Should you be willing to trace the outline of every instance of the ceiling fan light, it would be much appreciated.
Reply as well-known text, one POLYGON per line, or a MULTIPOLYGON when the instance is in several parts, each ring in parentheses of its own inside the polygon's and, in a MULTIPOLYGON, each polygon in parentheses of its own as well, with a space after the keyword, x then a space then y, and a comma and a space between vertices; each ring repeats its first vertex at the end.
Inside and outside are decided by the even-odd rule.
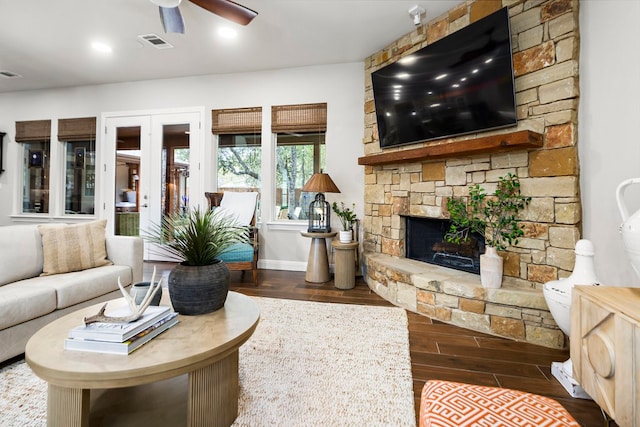
POLYGON ((158 6, 167 8, 171 8, 176 7, 180 4, 181 0, 150 0, 152 3, 158 6))
POLYGON ((227 39, 232 39, 236 37, 237 37, 238 32, 234 29, 229 27, 220 27, 217 32, 220 37, 227 39))

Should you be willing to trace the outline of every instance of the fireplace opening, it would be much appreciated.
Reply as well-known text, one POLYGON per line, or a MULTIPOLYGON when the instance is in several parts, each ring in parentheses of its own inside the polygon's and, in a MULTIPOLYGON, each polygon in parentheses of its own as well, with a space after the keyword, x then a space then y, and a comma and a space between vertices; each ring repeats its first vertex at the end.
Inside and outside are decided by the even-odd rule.
POLYGON ((463 244, 447 243, 444 238, 445 234, 449 228, 450 221, 445 219, 406 216, 406 233, 405 240, 406 244, 405 251, 407 258, 463 271, 479 274, 479 255, 485 251, 484 237, 473 232, 470 240, 463 244))

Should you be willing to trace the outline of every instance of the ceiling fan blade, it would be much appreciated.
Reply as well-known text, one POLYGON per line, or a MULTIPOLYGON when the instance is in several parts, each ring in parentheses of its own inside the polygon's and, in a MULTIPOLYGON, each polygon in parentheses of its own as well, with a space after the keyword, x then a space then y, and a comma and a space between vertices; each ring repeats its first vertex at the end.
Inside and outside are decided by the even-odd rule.
POLYGON ((168 8, 159 6, 159 10, 160 16, 163 26, 165 33, 179 33, 184 34, 185 32, 184 22, 182 16, 178 7, 174 7, 168 8))
POLYGON ((255 11, 230 0, 189 0, 193 3, 215 14, 232 21, 241 25, 246 25, 250 23, 252 19, 256 17, 259 14, 255 11))

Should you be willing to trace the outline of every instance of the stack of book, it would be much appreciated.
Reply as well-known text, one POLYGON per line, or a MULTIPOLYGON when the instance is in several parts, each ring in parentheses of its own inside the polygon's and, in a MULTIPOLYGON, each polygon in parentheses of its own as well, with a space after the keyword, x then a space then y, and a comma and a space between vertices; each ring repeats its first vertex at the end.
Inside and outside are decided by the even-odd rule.
MULTIPOLYGON (((64 343, 64 348, 70 350, 119 354, 128 354, 135 350, 155 337, 178 323, 177 313, 173 312, 170 307, 162 306, 149 306, 140 319, 127 323, 114 323, 98 322, 80 326, 71 329, 64 343)), ((129 307, 124 307, 109 313, 111 317, 127 316, 130 312, 129 307)))

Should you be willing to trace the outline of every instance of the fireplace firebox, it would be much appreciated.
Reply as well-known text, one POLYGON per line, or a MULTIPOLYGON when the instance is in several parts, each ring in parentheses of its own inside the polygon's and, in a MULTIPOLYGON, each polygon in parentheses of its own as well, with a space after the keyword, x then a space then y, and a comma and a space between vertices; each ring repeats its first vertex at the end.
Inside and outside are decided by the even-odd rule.
POLYGON ((484 238, 476 233, 472 234, 468 242, 461 244, 450 243, 445 241, 444 236, 450 225, 450 221, 445 219, 405 216, 406 226, 406 234, 405 238, 406 244, 405 252, 407 258, 463 271, 479 274, 479 255, 485 251, 484 238))

